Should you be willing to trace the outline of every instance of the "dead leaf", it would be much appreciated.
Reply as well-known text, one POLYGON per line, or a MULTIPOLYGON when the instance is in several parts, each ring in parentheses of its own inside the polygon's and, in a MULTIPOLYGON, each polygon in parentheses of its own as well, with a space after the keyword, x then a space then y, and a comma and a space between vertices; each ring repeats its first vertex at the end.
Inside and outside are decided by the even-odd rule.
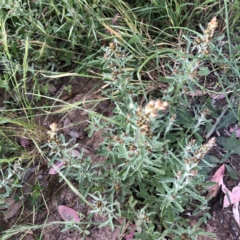
MULTIPOLYGON (((119 25, 117 21, 119 17, 120 18, 122 17, 117 13, 112 20, 112 24, 118 26, 119 25)), ((106 33, 110 33, 110 32, 107 28, 106 33)), ((118 31, 117 29, 116 31, 118 31)))
POLYGON ((211 186, 208 188, 209 192, 207 196, 207 198, 208 198, 212 197, 211 198, 215 197, 218 193, 220 189, 220 187, 223 183, 223 178, 225 169, 225 165, 223 164, 215 173, 212 178, 211 181, 217 183, 212 186, 211 186))
POLYGON ((112 24, 115 25, 120 25, 117 23, 117 19, 122 17, 117 13, 118 14, 115 14, 114 18, 112 20, 112 24))
POLYGON ((224 94, 210 94, 211 98, 215 99, 213 100, 218 100, 226 98, 226 95, 224 94))
POLYGON ((69 134, 68 135, 76 140, 78 138, 82 139, 80 138, 82 138, 84 134, 83 133, 76 130, 70 127, 68 127, 72 124, 71 122, 67 117, 64 121, 64 128, 63 130, 65 134, 69 134))
POLYGON ((16 196, 12 197, 9 197, 5 199, 4 200, 4 206, 0 206, 0 210, 2 210, 8 208, 10 207, 8 206, 10 206, 15 202, 14 197, 16 196))
POLYGON ((4 220, 6 220, 12 218, 20 209, 23 205, 26 199, 24 198, 25 199, 21 200, 15 202, 10 206, 6 215, 5 216, 4 220))
POLYGON ((236 129, 232 127, 231 126, 229 130, 232 134, 235 130, 236 132, 236 137, 239 138, 240 136, 240 129, 239 125, 236 129))
POLYGON ((49 93, 53 94, 54 93, 58 90, 57 89, 53 84, 48 84, 47 86, 49 93))
POLYGON ((57 162, 54 167, 53 165, 50 169, 48 174, 53 175, 58 173, 58 171, 60 171, 62 166, 64 165, 64 162, 57 162))
POLYGON ((58 207, 58 211, 63 220, 68 222, 69 221, 81 222, 80 221, 80 219, 77 213, 74 209, 61 205, 59 206, 58 207))
POLYGON ((81 111, 80 115, 83 116, 84 116, 88 114, 88 112, 84 110, 82 111, 81 111))
POLYGON ((82 134, 82 133, 78 131, 72 130, 73 131, 69 131, 68 134, 70 136, 73 138, 78 139, 76 138, 81 138, 82 134))
POLYGON ((21 136, 20 139, 20 145, 25 148, 27 148, 28 147, 30 142, 29 143, 29 139, 23 136, 21 136))
POLYGON ((135 231, 136 229, 135 224, 131 224, 130 226, 132 229, 129 234, 128 233, 125 237, 125 240, 130 240, 134 238, 135 231))
POLYGON ((231 204, 234 204, 240 201, 240 186, 237 186, 233 188, 233 190, 226 193, 224 192, 226 195, 224 197, 223 207, 227 207, 231 204))
POLYGON ((237 203, 233 204, 233 210, 232 208, 234 218, 236 221, 239 227, 240 227, 239 211, 238 206, 239 206, 239 202, 235 202, 237 203))
POLYGON ((208 92, 204 91, 198 89, 194 92, 188 93, 189 96, 196 97, 202 96, 206 94, 208 92))
POLYGON ((71 122, 67 117, 64 121, 64 125, 63 123, 64 128, 63 129, 64 133, 68 134, 69 132, 69 125, 71 125, 71 122))
POLYGON ((69 150, 68 152, 70 153, 73 158, 80 156, 80 155, 79 151, 75 150, 69 150))

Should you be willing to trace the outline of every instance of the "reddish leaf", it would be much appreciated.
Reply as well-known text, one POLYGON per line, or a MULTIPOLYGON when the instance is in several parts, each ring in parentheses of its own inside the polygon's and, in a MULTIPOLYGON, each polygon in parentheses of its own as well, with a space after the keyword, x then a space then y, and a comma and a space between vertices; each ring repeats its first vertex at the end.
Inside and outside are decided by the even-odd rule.
POLYGON ((57 174, 60 169, 64 164, 64 162, 57 162, 54 167, 53 165, 50 169, 48 174, 53 174, 51 175, 57 174))
POLYGON ((79 151, 75 150, 69 150, 68 152, 70 153, 73 158, 80 156, 80 155, 79 151))
POLYGON ((131 226, 129 227, 133 228, 128 235, 125 236, 125 240, 130 240, 134 238, 135 231, 136 227, 135 229, 135 224, 131 224, 131 226))
POLYGON ((240 223, 239 219, 240 221, 239 214, 239 210, 238 205, 239 207, 239 202, 238 202, 234 204, 233 205, 233 210, 232 208, 234 218, 236 221, 239 227, 240 227, 240 223))
POLYGON ((68 133, 69 137, 70 135, 71 137, 77 139, 75 138, 80 138, 81 140, 82 133, 78 131, 74 130, 70 130, 68 133))
POLYGON ((231 127, 229 130, 231 133, 235 131, 236 131, 236 137, 239 138, 240 136, 240 127, 239 127, 236 129, 231 127))
POLYGON ((223 183, 223 177, 225 169, 225 165, 222 165, 215 173, 212 178, 211 181, 217 183, 213 185, 208 188, 209 190, 209 194, 208 192, 207 198, 211 197, 212 198, 216 196, 220 189, 220 187, 223 183))
POLYGON ((237 186, 233 188, 232 192, 230 191, 227 193, 226 194, 224 197, 223 207, 227 207, 231 204, 234 204, 240 201, 240 186, 237 186))
POLYGON ((61 205, 59 206, 58 207, 58 211, 60 215, 64 221, 72 221, 79 222, 80 220, 80 219, 77 213, 74 209, 61 205))
POLYGON ((223 193, 228 194, 232 193, 231 192, 226 186, 222 181, 222 185, 221 183, 222 186, 222 189, 223 193))
POLYGON ((225 165, 223 164, 215 173, 212 178, 211 181, 218 183, 222 183, 225 169, 225 165))

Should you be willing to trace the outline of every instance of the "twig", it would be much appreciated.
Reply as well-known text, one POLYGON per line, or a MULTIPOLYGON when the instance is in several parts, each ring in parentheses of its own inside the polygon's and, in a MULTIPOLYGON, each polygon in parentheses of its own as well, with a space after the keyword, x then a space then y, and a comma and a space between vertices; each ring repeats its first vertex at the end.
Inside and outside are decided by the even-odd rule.
POLYGON ((223 111, 219 117, 217 118, 215 123, 210 130, 206 136, 206 139, 208 139, 213 133, 215 129, 219 123, 222 118, 225 114, 229 107, 228 105, 223 111))

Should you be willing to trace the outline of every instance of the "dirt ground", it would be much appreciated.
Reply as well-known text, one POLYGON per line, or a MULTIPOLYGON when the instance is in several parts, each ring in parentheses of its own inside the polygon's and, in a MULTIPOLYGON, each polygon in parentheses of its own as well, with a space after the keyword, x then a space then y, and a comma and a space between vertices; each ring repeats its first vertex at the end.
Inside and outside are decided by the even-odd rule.
MULTIPOLYGON (((63 113, 62 111, 61 100, 70 104, 79 103, 79 107, 83 105, 80 101, 84 102, 85 109, 88 109, 96 111, 107 116, 111 115, 111 105, 109 101, 103 101, 98 104, 87 104, 87 100, 100 99, 99 91, 100 87, 99 81, 95 79, 89 80, 81 78, 75 78, 70 81, 64 78, 58 86, 54 82, 49 85, 49 91, 52 97, 60 96, 60 101, 54 103, 57 107, 52 110, 52 114, 45 116, 40 115, 35 118, 35 122, 47 130, 49 125, 53 122, 57 122, 62 128, 67 117, 74 125, 73 129, 79 133, 79 137, 75 140, 79 145, 79 149, 84 147, 86 155, 90 156, 93 162, 102 162, 104 159, 96 155, 97 148, 103 140, 102 135, 102 131, 96 132, 89 138, 85 129, 88 125, 88 113, 80 108, 63 113), (71 92, 65 90, 70 84, 71 92)), ((49 175, 46 163, 43 162, 38 169, 35 176, 43 188, 42 195, 43 197, 38 204, 41 206, 37 212, 33 212, 32 207, 30 202, 26 201, 20 209, 11 217, 7 220, 1 220, 0 224, 3 230, 7 230, 15 225, 31 224, 38 225, 50 223, 54 221, 62 221, 62 220, 57 210, 57 206, 64 205, 74 209, 83 214, 81 222, 87 222, 86 216, 88 215, 89 210, 84 204, 80 204, 79 197, 74 194, 64 182, 59 182, 58 175, 49 175)), ((31 240, 36 239, 51 240, 55 239, 62 240, 78 240, 82 239, 93 240, 116 240, 125 239, 128 230, 120 227, 123 223, 123 218, 115 222, 116 226, 114 232, 108 227, 100 228, 93 226, 87 228, 83 227, 82 231, 88 230, 90 234, 85 236, 77 231, 70 230, 62 231, 64 227, 60 224, 56 224, 39 229, 26 231, 15 236, 14 239, 18 239, 31 240)), ((202 226, 205 230, 216 234, 218 240, 223 240, 230 239, 235 240, 240 239, 240 230, 233 217, 231 206, 223 209, 223 193, 220 193, 210 204, 211 209, 210 212, 212 216, 208 224, 202 226)), ((232 154, 228 160, 228 164, 237 171, 240 176, 240 156, 232 154)), ((224 181, 229 190, 238 185, 238 180, 234 180, 226 175, 224 181)), ((218 157, 219 152, 224 151, 222 147, 216 144, 215 149, 212 150, 212 154, 218 157)), ((94 221, 99 222, 103 222, 105 217, 98 215, 94 215, 94 221)), ((43 99, 36 105, 42 105, 46 104, 43 99)), ((0 212, 0 220, 5 217, 0 212)), ((209 240, 213 238, 203 238, 199 240, 209 240)), ((35 164, 39 166, 37 158, 35 164)), ((73 185, 78 186, 73 181, 73 185)), ((195 224, 193 219, 191 224, 195 224)))

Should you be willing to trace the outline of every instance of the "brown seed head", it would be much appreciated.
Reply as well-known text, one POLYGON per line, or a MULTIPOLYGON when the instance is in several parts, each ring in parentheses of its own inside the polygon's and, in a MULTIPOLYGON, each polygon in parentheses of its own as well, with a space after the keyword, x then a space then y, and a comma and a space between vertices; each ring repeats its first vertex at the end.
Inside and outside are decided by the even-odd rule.
POLYGON ((109 44, 109 48, 112 50, 115 50, 116 48, 116 46, 114 42, 110 42, 109 44))
POLYGON ((215 15, 215 18, 214 16, 208 24, 208 29, 212 31, 215 31, 218 25, 217 19, 215 15))

